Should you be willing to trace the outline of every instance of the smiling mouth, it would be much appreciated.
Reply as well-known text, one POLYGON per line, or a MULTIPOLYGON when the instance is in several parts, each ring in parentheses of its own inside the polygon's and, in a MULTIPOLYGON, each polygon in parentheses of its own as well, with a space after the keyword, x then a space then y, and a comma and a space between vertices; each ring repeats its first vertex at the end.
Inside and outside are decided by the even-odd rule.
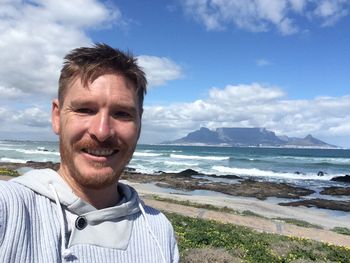
POLYGON ((89 154, 90 155, 98 157, 108 157, 113 155, 117 153, 118 151, 119 150, 107 149, 82 149, 82 151, 89 154))

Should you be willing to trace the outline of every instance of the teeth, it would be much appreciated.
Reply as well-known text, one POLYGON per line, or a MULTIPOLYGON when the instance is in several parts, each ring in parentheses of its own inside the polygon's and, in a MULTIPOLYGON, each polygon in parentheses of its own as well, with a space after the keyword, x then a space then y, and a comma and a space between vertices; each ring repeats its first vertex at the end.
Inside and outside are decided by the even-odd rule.
POLYGON ((114 151, 110 149, 86 149, 86 152, 92 155, 99 156, 107 156, 111 155, 114 151))

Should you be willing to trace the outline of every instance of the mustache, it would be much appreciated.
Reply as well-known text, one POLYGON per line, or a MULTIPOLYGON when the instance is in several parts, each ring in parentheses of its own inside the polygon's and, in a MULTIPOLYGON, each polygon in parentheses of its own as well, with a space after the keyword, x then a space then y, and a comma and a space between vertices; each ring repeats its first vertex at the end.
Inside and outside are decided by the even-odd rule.
POLYGON ((75 143, 73 147, 78 150, 81 149, 87 148, 90 149, 99 149, 97 148, 109 149, 113 150, 117 148, 118 148, 118 144, 116 141, 112 140, 107 140, 103 142, 100 142, 96 140, 90 139, 85 139, 75 143))

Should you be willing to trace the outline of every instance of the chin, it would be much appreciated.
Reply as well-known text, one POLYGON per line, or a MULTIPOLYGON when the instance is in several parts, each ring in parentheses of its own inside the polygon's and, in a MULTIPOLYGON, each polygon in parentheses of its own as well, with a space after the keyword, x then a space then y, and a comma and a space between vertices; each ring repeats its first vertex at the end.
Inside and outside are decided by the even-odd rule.
POLYGON ((75 172, 74 180, 81 186, 88 189, 103 189, 113 185, 117 183, 119 179, 120 175, 120 174, 114 171, 110 168, 105 167, 101 169, 91 168, 89 168, 88 171, 80 171, 76 173, 75 172))

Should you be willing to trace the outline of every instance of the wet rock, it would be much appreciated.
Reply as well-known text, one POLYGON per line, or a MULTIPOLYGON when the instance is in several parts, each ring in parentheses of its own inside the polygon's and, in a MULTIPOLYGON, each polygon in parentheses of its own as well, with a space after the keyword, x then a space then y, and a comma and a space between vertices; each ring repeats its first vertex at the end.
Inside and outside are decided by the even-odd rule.
POLYGON ((350 183, 350 175, 346 175, 344 176, 333 177, 331 180, 332 181, 343 182, 350 183))
POLYGON ((252 180, 247 180, 239 181, 239 183, 232 184, 219 182, 214 182, 207 178, 194 178, 190 176, 181 178, 176 174, 147 175, 143 174, 137 175, 130 173, 125 173, 122 178, 132 181, 144 183, 155 183, 157 186, 162 187, 185 191, 202 190, 206 190, 213 191, 235 196, 239 196, 254 197, 263 200, 268 197, 291 198, 297 198, 314 193, 314 191, 299 187, 295 187, 291 185, 283 183, 264 182, 260 182, 252 180))
POLYGON ((350 188, 340 187, 328 187, 326 188, 320 192, 320 194, 325 195, 333 195, 337 196, 339 195, 346 196, 350 196, 350 188))
POLYGON ((325 173, 323 171, 319 171, 317 174, 317 176, 321 176, 319 177, 324 176, 325 173))
POLYGON ((129 172, 136 172, 136 169, 131 167, 126 167, 125 166, 124 171, 129 172))
POLYGON ((201 174, 196 171, 192 169, 187 169, 178 173, 178 176, 186 177, 190 177, 194 175, 199 175, 201 174))
POLYGON ((300 206, 310 207, 314 207, 326 209, 337 210, 346 212, 350 212, 350 201, 346 201, 328 200, 317 198, 316 199, 304 200, 286 203, 279 203, 279 205, 287 206, 291 206, 295 207, 300 206))
POLYGON ((225 178, 228 179, 242 179, 242 178, 236 175, 218 175, 220 176, 214 175, 208 175, 211 177, 225 178))
POLYGON ((9 162, 0 163, 0 168, 4 168, 14 170, 25 167, 27 167, 35 169, 42 169, 49 168, 57 171, 59 168, 60 163, 54 163, 50 161, 46 162, 41 162, 29 161, 25 163, 7 163, 9 162))

